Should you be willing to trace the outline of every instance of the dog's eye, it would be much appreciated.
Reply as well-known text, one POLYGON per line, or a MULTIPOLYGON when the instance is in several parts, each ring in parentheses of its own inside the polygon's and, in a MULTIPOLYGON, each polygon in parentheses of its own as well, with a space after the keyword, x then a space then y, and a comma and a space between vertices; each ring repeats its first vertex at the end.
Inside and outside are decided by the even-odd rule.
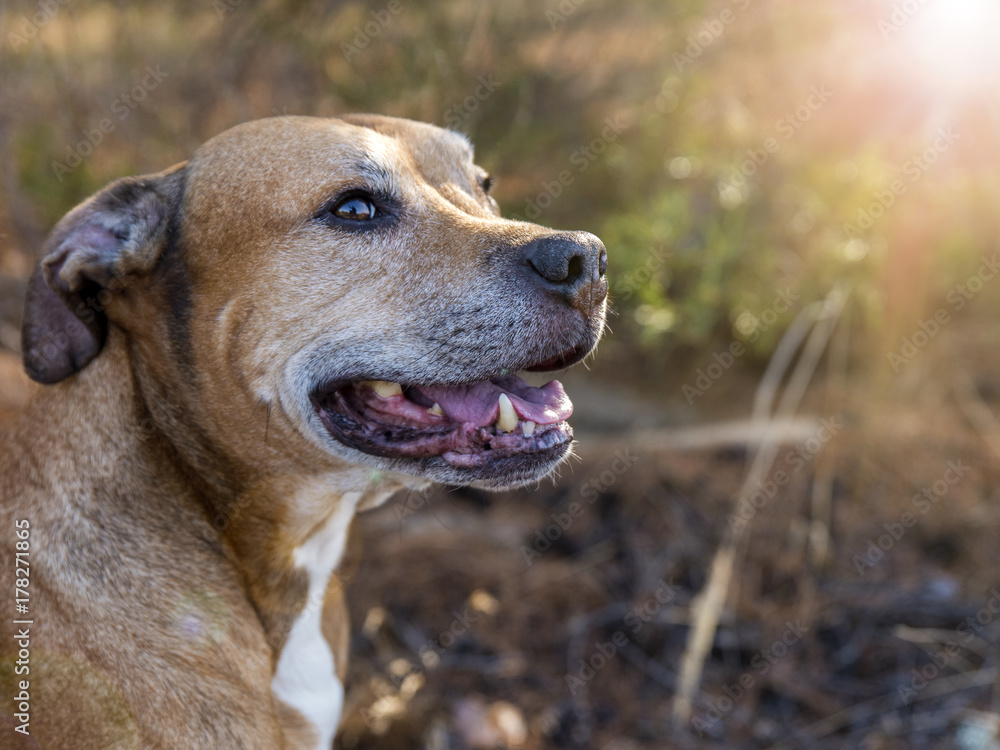
POLYGON ((377 211, 375 206, 370 199, 359 197, 353 197, 344 200, 338 204, 332 209, 332 213, 339 218, 348 220, 365 221, 375 218, 377 211))
POLYGON ((495 183, 495 179, 492 175, 488 175, 483 177, 480 184, 484 192, 488 194, 495 183))

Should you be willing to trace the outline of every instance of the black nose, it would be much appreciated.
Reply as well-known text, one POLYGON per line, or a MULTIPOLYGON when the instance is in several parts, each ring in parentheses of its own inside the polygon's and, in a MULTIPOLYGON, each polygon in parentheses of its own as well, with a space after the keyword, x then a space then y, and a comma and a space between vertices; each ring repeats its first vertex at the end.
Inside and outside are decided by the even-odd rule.
POLYGON ((563 232, 536 238, 525 246, 525 257, 527 264, 534 273, 536 280, 548 288, 564 295, 572 302, 586 302, 593 308, 607 297, 607 282, 604 276, 607 269, 607 252, 600 238, 585 232, 563 232))

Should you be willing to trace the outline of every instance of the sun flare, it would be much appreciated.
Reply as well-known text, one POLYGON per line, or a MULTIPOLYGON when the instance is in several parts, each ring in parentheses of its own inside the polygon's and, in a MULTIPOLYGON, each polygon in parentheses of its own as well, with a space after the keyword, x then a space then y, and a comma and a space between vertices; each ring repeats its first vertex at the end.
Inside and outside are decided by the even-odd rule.
POLYGON ((995 40, 1000 27, 1000 7, 995 0, 906 0, 893 4, 889 27, 900 32, 900 39, 907 47, 906 52, 918 68, 917 72, 930 82, 956 88, 977 88, 983 85, 1000 82, 1000 47, 995 40))

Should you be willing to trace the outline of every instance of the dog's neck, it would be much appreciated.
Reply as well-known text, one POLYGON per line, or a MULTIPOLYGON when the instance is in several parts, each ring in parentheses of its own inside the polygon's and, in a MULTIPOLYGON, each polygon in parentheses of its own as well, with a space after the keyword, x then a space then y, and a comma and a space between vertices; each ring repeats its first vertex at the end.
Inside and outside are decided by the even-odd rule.
MULTIPOLYGON (((11 460, 30 469, 53 499, 51 518, 32 518, 32 526, 59 530, 69 523, 100 559, 117 560, 116 542, 129 528, 149 535, 131 541, 149 548, 213 550, 233 570, 229 578, 250 602, 261 626, 242 623, 243 641, 252 649, 255 638, 244 637, 255 630, 272 649, 271 691, 286 737, 300 735, 302 747, 330 747, 342 708, 348 625, 342 588, 335 572, 343 557, 352 520, 359 507, 376 504, 398 488, 391 480, 358 489, 356 475, 336 473, 263 475, 250 482, 241 477, 225 481, 198 475, 199 451, 192 449, 189 433, 164 431, 134 374, 134 362, 125 336, 113 328, 103 354, 75 377, 48 388, 30 403, 11 442, 11 460), (78 528, 80 519, 88 519, 88 529, 78 528), (221 499, 206 496, 218 487, 221 499)), ((205 587, 210 584, 198 581, 188 585, 205 587)))
POLYGON ((45 389, 45 398, 35 398, 24 415, 17 451, 28 461, 32 455, 73 457, 71 461, 49 462, 41 472, 62 502, 107 515, 170 517, 174 535, 187 534, 193 539, 215 536, 223 553, 239 569, 270 644, 278 655, 304 610, 321 611, 331 574, 340 561, 356 508, 377 505, 400 487, 389 479, 372 486, 363 482, 364 473, 252 474, 219 457, 219 450, 209 439, 186 426, 181 415, 170 406, 171 389, 163 384, 171 376, 140 381, 147 374, 137 361, 124 334, 112 326, 103 354, 75 377, 45 389), (154 502, 172 507, 147 507, 154 502))
MULTIPOLYGON (((149 415, 137 393, 122 336, 111 332, 107 351, 76 376, 54 385, 44 386, 28 404, 9 443, 16 461, 34 455, 35 461, 43 464, 42 474, 45 483, 62 505, 77 505, 87 509, 99 503, 104 514, 126 516, 143 513, 147 504, 136 502, 139 487, 163 483, 163 476, 153 476, 150 466, 170 468, 170 463, 162 460, 169 446, 159 431, 152 429, 149 415)), ((169 481, 178 483, 177 502, 185 511, 197 507, 188 477, 174 471, 169 481)))

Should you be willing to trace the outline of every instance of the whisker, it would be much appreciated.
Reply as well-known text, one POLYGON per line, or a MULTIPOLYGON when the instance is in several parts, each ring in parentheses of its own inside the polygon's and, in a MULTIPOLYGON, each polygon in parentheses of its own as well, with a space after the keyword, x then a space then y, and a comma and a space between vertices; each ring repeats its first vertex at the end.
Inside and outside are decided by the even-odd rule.
POLYGON ((264 403, 264 398, 262 397, 257 400, 248 418, 244 424, 243 429, 245 430, 247 426, 253 418, 258 408, 263 401, 264 403))

